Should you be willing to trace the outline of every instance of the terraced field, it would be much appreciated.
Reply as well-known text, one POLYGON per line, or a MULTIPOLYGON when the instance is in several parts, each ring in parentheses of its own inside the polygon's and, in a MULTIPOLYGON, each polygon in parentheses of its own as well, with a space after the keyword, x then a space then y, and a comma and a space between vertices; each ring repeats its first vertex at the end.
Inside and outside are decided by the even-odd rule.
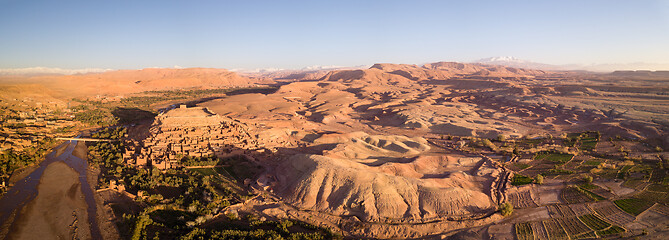
POLYGON ((549 238, 548 233, 544 225, 543 226, 543 222, 530 222, 531 228, 536 239, 541 240, 548 240, 549 238))
POLYGON ((669 204, 669 194, 664 192, 660 192, 650 191, 647 190, 635 195, 635 198, 643 199, 649 201, 667 204, 668 202, 669 204))
POLYGON ((599 133, 597 132, 585 132, 580 135, 580 144, 579 149, 583 151, 590 151, 595 149, 600 137, 599 133))
POLYGON ((647 187, 647 190, 656 192, 660 192, 669 193, 669 185, 665 184, 652 184, 647 187))
MULTIPOLYGON (((578 190, 585 194, 591 199, 595 201, 599 201, 604 200, 607 198, 600 196, 602 195, 597 194, 594 192, 593 191, 581 188, 576 189, 578 190)), ((598 188, 602 191, 606 191, 603 193, 607 194, 611 194, 607 191, 600 188, 598 188)), ((613 196, 612 193, 611 196, 613 196)))
POLYGON ((588 214, 588 215, 579 216, 578 218, 590 228, 593 230, 602 230, 607 228, 612 225, 608 223, 596 216, 592 214, 588 214))
POLYGON ((560 223, 557 219, 550 219, 548 220, 544 220, 543 222, 544 224, 549 237, 549 239, 553 240, 568 239, 569 239, 569 237, 567 233, 560 223))
POLYGON ((584 204, 570 204, 569 206, 571 209, 575 214, 575 215, 580 216, 593 213, 591 209, 586 206, 588 205, 584 204))
POLYGON ((598 215, 605 217, 609 221, 615 224, 623 226, 634 221, 635 217, 629 214, 624 212, 617 207, 612 203, 608 201, 600 201, 602 202, 593 203, 589 205, 598 215))
POLYGON ((570 217, 575 216, 575 213, 567 205, 563 205, 557 204, 559 205, 551 205, 547 206, 550 215, 554 217, 570 217))
POLYGON ((614 225, 602 231, 597 231, 597 235, 600 237, 608 236, 616 234, 625 232, 625 229, 622 228, 614 225))
POLYGON ((507 195, 507 196, 515 208, 525 208, 536 207, 538 206, 534 200, 532 199, 530 191, 521 191, 523 192, 512 193, 507 195))
POLYGON ((635 198, 631 198, 629 199, 625 199, 615 200, 614 203, 622 210, 635 216, 637 216, 643 212, 647 209, 653 206, 654 203, 649 201, 644 200, 635 198))
POLYGON ((630 169, 631 169, 632 166, 628 165, 627 166, 623 166, 618 172, 617 177, 619 179, 625 179, 625 177, 630 169))
POLYGON ((594 231, 591 231, 577 236, 572 237, 572 239, 594 239, 598 237, 594 231))
POLYGON ((652 173, 649 181, 655 183, 663 183, 666 176, 667 175, 665 169, 659 168, 655 168, 652 173))
POLYGON ((651 209, 651 210, 660 214, 666 215, 669 216, 669 206, 668 206, 661 204, 655 204, 651 209))
POLYGON ((582 222, 578 218, 574 216, 575 217, 559 218, 557 219, 558 221, 570 236, 574 236, 586 233, 591 231, 591 229, 582 222))
POLYGON ((603 162, 600 160, 596 160, 596 159, 594 160, 586 160, 581 163, 581 165, 586 166, 596 167, 597 166, 601 164, 603 162))
POLYGON ((588 202, 592 201, 592 198, 580 191, 578 187, 572 186, 568 187, 567 187, 561 191, 559 196, 561 201, 568 204, 581 203, 588 202))
POLYGON ((557 165, 563 164, 571 160, 574 156, 575 155, 569 154, 557 153, 545 152, 541 152, 543 153, 538 153, 535 158, 535 160, 541 160, 552 163, 559 164, 557 165))
POLYGON ((515 224, 515 228, 516 236, 518 240, 533 240, 534 238, 533 231, 531 226, 530 223, 517 223, 519 224, 515 224))

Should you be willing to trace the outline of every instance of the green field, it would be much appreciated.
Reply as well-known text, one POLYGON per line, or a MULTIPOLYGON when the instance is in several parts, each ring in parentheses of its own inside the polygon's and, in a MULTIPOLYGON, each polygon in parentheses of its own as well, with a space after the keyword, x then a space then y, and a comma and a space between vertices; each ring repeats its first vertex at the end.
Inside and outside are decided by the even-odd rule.
POLYGON ((658 166, 657 168, 653 169, 651 179, 650 177, 650 182, 661 184, 664 183, 667 178, 666 170, 658 166))
POLYGON ((605 236, 620 233, 625 232, 625 229, 615 225, 614 225, 609 228, 601 231, 597 231, 597 235, 601 237, 601 236, 605 236))
POLYGON ((641 199, 633 198, 629 198, 631 199, 625 199, 615 200, 614 203, 620 208, 624 211, 636 216, 652 206, 654 204, 653 202, 641 199))
POLYGON ((579 216, 578 218, 589 227, 594 230, 600 230, 608 228, 610 224, 602 220, 596 216, 592 214, 586 214, 588 215, 579 216))
POLYGON ((568 147, 573 147, 578 145, 578 148, 583 151, 589 151, 594 150, 598 141, 600 136, 599 132, 592 132, 588 131, 588 132, 573 133, 569 133, 564 140, 564 145, 568 147))
POLYGON ((578 203, 589 202, 593 200, 592 197, 588 196, 583 190, 577 187, 573 186, 569 186, 562 190, 559 195, 560 199, 564 202, 569 204, 578 203))
POLYGON ((581 145, 580 143, 579 149, 583 151, 590 151, 595 149, 598 142, 598 141, 597 137, 592 134, 588 134, 588 136, 580 140, 581 145))
POLYGON ((591 166, 596 166, 600 165, 602 161, 598 160, 587 160, 583 162, 582 165, 591 166))
POLYGON ((196 172, 204 176, 216 175, 221 173, 222 172, 222 168, 220 167, 217 167, 213 168, 191 168, 190 171, 196 172))
POLYGON ((516 186, 528 184, 532 183, 534 180, 533 178, 529 177, 519 174, 515 174, 513 178, 512 179, 512 185, 516 186))
POLYGON ((545 227, 550 239, 569 239, 569 237, 567 233, 563 227, 562 227, 557 219, 549 219, 543 221, 545 227))
POLYGON ((625 177, 627 174, 627 172, 633 167, 630 165, 625 165, 627 166, 623 166, 618 172, 617 177, 619 179, 625 179, 625 177))
POLYGON ((531 165, 524 163, 514 163, 513 165, 519 169, 525 169, 531 166, 531 165))
POLYGON ((570 174, 574 173, 573 171, 569 170, 562 169, 558 168, 554 168, 544 172, 541 174, 545 176, 550 175, 555 175, 570 174))
POLYGON ((669 194, 661 192, 643 191, 635 196, 635 198, 643 199, 643 200, 655 202, 664 203, 669 203, 669 194))
POLYGON ((602 178, 607 179, 614 179, 617 177, 618 171, 619 170, 607 168, 603 168, 601 169, 596 169, 598 170, 595 174, 602 178))
POLYGON ((535 156, 535 160, 542 160, 558 164, 563 164, 571 160, 574 156, 575 155, 569 154, 560 153, 540 152, 535 156))
POLYGON ((599 188, 599 187, 593 184, 589 183, 585 183, 578 186, 585 190, 593 190, 599 188))
POLYGON ((646 183, 642 180, 644 179, 629 179, 624 182, 623 182, 622 186, 630 188, 635 188, 640 185, 646 183))
POLYGON ((586 189, 579 187, 580 192, 581 191, 589 197, 594 200, 597 201, 605 200, 605 198, 586 189))
POLYGON ((593 141, 582 141, 580 146, 579 149, 583 151, 590 151, 596 148, 597 141, 595 140, 593 141))
POLYGON ((669 185, 663 184, 652 184, 647 187, 647 190, 658 192, 665 192, 665 193, 669 192, 669 185))
POLYGON ((563 145, 569 147, 573 147, 576 145, 577 141, 577 139, 580 135, 580 133, 568 133, 566 137, 563 142, 563 145))

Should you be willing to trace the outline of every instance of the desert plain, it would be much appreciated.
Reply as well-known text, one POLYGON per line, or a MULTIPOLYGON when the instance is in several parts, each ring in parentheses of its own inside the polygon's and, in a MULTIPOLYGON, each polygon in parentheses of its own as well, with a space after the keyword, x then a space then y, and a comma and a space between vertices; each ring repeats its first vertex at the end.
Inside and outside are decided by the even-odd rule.
MULTIPOLYGON (((12 211, 21 213, 3 223, 3 233, 10 239, 35 238, 39 235, 87 239, 93 230, 105 239, 128 238, 192 239, 205 238, 289 239, 360 238, 385 239, 513 239, 662 238, 669 230, 669 165, 669 73, 660 71, 624 71, 604 73, 536 70, 493 65, 447 62, 423 64, 375 64, 368 68, 262 74, 237 73, 221 69, 158 69, 126 70, 65 76, 1 77, 0 82, 4 149, 30 149, 27 145, 48 139, 54 143, 77 136, 82 139, 68 150, 86 164, 85 174, 95 201, 84 202, 77 172, 57 160, 46 167, 37 187, 38 195, 12 211), (87 209, 93 207, 97 216, 89 219, 87 209)), ((28 169, 4 173, 8 188, 32 170, 28 169)), ((67 151, 56 147, 53 153, 67 151)))

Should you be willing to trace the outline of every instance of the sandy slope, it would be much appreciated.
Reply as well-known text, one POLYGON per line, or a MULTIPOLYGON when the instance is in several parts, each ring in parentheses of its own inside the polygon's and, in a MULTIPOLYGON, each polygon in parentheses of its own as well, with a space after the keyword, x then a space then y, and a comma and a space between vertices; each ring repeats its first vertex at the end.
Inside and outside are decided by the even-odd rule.
POLYGON ((462 221, 447 220, 486 216, 482 220, 487 221, 500 216, 487 216, 494 208, 496 197, 492 186, 501 175, 498 167, 477 157, 456 155, 436 149, 424 141, 452 135, 495 138, 499 135, 521 137, 551 134, 556 137, 565 132, 599 130, 603 133, 637 138, 664 139, 669 147, 669 99, 665 96, 669 88, 665 82, 637 80, 616 82, 625 84, 616 87, 601 79, 591 80, 587 74, 549 72, 487 65, 440 62, 421 66, 404 64, 376 64, 368 69, 340 70, 332 71, 317 80, 286 83, 274 94, 247 94, 201 103, 217 113, 256 125, 258 142, 282 155, 278 164, 275 157, 265 162, 271 167, 263 182, 283 200, 281 204, 267 204, 257 207, 270 216, 283 217, 294 214, 318 224, 328 222, 329 226, 365 236, 389 238, 406 237, 419 237, 455 229, 454 223, 476 223, 472 220, 462 221), (359 224, 358 220, 374 223, 364 228, 346 226, 359 224), (427 230, 426 226, 443 226, 427 230), (380 222, 396 224, 376 224, 380 222))
MULTIPOLYGON (((54 96, 58 98, 83 97, 90 97, 100 95, 116 96, 147 91, 153 91, 174 90, 188 88, 217 88, 244 87, 253 85, 254 81, 248 78, 240 76, 233 72, 222 69, 194 68, 182 69, 172 69, 151 68, 139 70, 123 70, 76 75, 21 77, 0 77, 0 91, 4 91, 2 85, 6 85, 14 87, 29 84, 35 88, 45 88, 50 90, 42 92, 37 89, 30 90, 31 94, 54 96)), ((20 87, 24 89, 28 87, 20 87)))
POLYGON ((409 222, 443 218, 451 216, 468 216, 494 209, 491 198, 483 192, 484 187, 478 184, 484 179, 470 174, 470 170, 478 171, 475 166, 482 159, 468 159, 455 157, 417 156, 431 149, 423 138, 409 138, 402 136, 373 136, 358 132, 344 135, 327 135, 315 140, 316 143, 328 143, 339 142, 335 148, 322 155, 296 155, 288 159, 279 169, 276 175, 279 180, 277 187, 280 193, 284 194, 288 203, 303 209, 311 209, 342 216, 355 216, 364 221, 390 221, 409 222))

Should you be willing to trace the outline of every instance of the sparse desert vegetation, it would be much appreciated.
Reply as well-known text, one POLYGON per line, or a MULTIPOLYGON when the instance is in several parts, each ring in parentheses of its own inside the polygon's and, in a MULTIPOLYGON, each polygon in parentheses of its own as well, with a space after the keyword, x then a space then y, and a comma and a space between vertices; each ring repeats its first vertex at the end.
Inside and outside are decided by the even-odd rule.
MULTIPOLYGON (((78 126, 99 127, 89 137, 106 141, 88 143, 89 161, 99 172, 95 186, 110 208, 121 238, 162 238, 167 235, 185 238, 317 239, 338 237, 373 237, 377 238, 422 237, 432 233, 476 226, 503 218, 513 223, 510 234, 519 239, 579 239, 599 237, 632 236, 641 232, 628 226, 655 204, 667 204, 668 180, 662 135, 642 138, 640 134, 654 134, 639 125, 610 122, 612 112, 566 105, 568 101, 555 105, 511 97, 496 97, 502 92, 522 91, 527 97, 545 93, 562 100, 571 95, 570 90, 555 82, 551 91, 531 84, 538 79, 550 82, 559 79, 587 85, 600 95, 613 90, 595 86, 575 73, 555 73, 485 67, 489 71, 529 85, 523 88, 502 78, 477 75, 482 66, 454 63, 435 63, 422 66, 378 64, 368 69, 333 71, 309 82, 296 79, 269 86, 217 89, 158 90, 128 93, 125 97, 74 98, 68 109, 78 126), (540 214, 530 220, 519 217, 526 211, 538 211, 546 209, 551 219, 540 214), (399 232, 422 226, 408 235, 399 232), (574 123, 590 122, 587 127, 574 123)), ((650 126, 662 134, 666 126, 653 122, 650 126)), ((10 125, 19 130, 27 126, 10 125)))
POLYGON ((105 1, 0 1, 0 206, 0 239, 130 239, 134 240, 269 239, 519 239, 523 240, 628 239, 666 239, 669 229, 669 40, 667 1, 342 1, 148 1, 127 4, 105 1), (487 54, 512 54, 518 56, 491 57, 487 54))
MULTIPOLYGON (((84 93, 68 100, 69 106, 61 107, 74 127, 60 130, 51 136, 70 136, 85 127, 95 128, 83 137, 105 140, 88 143, 88 160, 97 172, 93 186, 104 200, 121 238, 163 238, 168 235, 185 238, 317 239, 338 237, 417 238, 485 225, 503 219, 513 226, 505 232, 519 239, 570 239, 629 237, 644 233, 635 227, 656 204, 669 204, 666 151, 666 123, 656 120, 666 116, 666 108, 624 114, 598 105, 599 98, 621 94, 630 89, 608 88, 580 73, 554 72, 443 62, 423 65, 377 64, 367 69, 330 71, 314 79, 275 79, 272 85, 234 84, 229 88, 214 88, 220 84, 212 80, 206 88, 177 90, 180 85, 153 85, 145 92, 141 81, 137 90, 118 90, 113 94, 93 97, 84 93), (588 97, 577 104, 570 99, 577 95, 588 97)), ((656 82, 638 81, 635 90, 644 94, 638 101, 659 98, 656 82)), ((4 152, 5 180, 10 178, 12 170, 26 166, 17 154, 4 152)), ((134 80, 133 74, 170 73, 160 70, 97 74, 113 82, 122 75, 134 80)), ((36 127, 13 120, 4 126, 22 135, 27 127, 36 127)), ((174 71, 175 77, 192 72, 206 75, 212 73, 202 69, 174 71)), ((613 75, 587 75, 593 78, 613 79, 613 75)), ((80 76, 71 81, 80 83, 91 76, 80 76)), ((243 76, 234 76, 235 80, 253 81, 243 76)), ((10 120, 19 111, 7 111, 10 120)), ((47 150, 41 149, 32 160, 47 150)))

